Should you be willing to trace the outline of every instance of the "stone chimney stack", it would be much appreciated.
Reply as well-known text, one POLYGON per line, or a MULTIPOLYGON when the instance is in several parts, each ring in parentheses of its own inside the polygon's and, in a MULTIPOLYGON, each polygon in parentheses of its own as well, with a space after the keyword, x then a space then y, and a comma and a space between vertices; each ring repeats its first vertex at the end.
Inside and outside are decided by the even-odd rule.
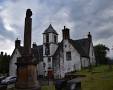
POLYGON ((37 45, 36 42, 33 42, 32 47, 35 48, 36 48, 37 45))
POLYGON ((21 40, 18 40, 18 37, 16 41, 15 39, 15 48, 21 47, 20 46, 20 44, 21 40))
POLYGON ((88 40, 91 41, 92 41, 92 34, 91 36, 90 31, 87 36, 88 36, 88 40))
POLYGON ((63 36, 63 40, 68 39, 70 38, 70 34, 69 29, 64 26, 64 29, 62 31, 63 36))

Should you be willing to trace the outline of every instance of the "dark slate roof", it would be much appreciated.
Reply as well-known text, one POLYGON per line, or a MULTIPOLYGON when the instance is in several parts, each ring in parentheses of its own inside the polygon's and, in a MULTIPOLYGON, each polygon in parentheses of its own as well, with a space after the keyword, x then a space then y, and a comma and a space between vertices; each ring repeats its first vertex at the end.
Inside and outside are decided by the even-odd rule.
POLYGON ((21 56, 24 52, 24 48, 21 46, 18 48, 21 54, 21 56))
MULTIPOLYGON (((43 60, 43 45, 38 45, 40 46, 36 46, 36 48, 31 48, 31 53, 37 54, 36 55, 36 57, 38 61, 43 60)), ((21 54, 21 56, 24 52, 24 48, 21 46, 18 48, 21 54)))
POLYGON ((78 54, 79 52, 81 56, 83 56, 88 57, 87 53, 85 51, 79 43, 75 40, 69 39, 69 43, 70 41, 74 47, 78 52, 78 54))
MULTIPOLYGON (((69 39, 69 41, 74 47, 80 55, 84 57, 88 57, 89 55, 89 49, 90 41, 86 38, 87 39, 83 39, 75 40, 69 39)), ((56 56, 58 51, 58 50, 63 48, 63 42, 60 42, 58 45, 58 47, 56 51, 53 56, 56 56)))
POLYGON ((54 29, 51 24, 50 24, 48 28, 45 30, 43 34, 52 33, 54 33, 58 35, 58 34, 54 29))
POLYGON ((89 49, 90 45, 89 47, 90 43, 90 40, 89 42, 88 38, 84 38, 84 39, 75 40, 75 42, 78 42, 87 54, 88 56, 89 54, 89 49))
POLYGON ((38 60, 43 60, 43 45, 38 45, 40 46, 36 46, 36 48, 32 48, 32 53, 36 53, 37 59, 38 60))

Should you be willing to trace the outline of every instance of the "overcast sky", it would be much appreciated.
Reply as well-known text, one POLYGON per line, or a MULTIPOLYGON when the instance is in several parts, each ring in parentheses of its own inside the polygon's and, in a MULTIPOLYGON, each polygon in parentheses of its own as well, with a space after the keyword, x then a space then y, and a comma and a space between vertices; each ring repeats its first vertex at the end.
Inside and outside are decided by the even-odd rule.
MULTIPOLYGON (((17 37, 20 41, 21 39, 21 45, 23 45, 24 26, 24 22, 26 13, 26 9, 30 8, 33 14, 32 17, 32 43, 36 41, 37 45, 42 45, 43 43, 43 36, 42 34, 44 31, 49 25, 51 20, 53 28, 56 30, 59 35, 59 43, 62 39, 62 30, 64 26, 64 25, 68 28, 70 29, 71 38, 77 40, 75 39, 87 38, 88 31, 89 33, 90 31, 93 39, 93 44, 96 45, 100 43, 100 44, 104 44, 110 48, 111 49, 113 45, 113 0, 0 0, 0 51, 2 51, 6 52, 11 55, 13 51, 15 46, 15 41, 17 37)), ((108 56, 111 57, 113 57, 113 51, 110 51, 108 56)))

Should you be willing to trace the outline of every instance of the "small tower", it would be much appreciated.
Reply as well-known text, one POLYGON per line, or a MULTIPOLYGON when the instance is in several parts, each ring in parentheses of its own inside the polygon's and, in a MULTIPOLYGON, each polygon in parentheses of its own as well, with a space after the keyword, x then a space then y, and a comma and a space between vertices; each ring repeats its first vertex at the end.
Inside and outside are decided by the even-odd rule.
POLYGON ((51 76, 52 74, 52 56, 55 52, 58 46, 58 33, 57 33, 55 29, 54 31, 54 29, 51 24, 50 24, 48 28, 44 31, 43 36, 43 57, 45 58, 43 58, 45 65, 46 63, 44 70, 44 76, 51 76))

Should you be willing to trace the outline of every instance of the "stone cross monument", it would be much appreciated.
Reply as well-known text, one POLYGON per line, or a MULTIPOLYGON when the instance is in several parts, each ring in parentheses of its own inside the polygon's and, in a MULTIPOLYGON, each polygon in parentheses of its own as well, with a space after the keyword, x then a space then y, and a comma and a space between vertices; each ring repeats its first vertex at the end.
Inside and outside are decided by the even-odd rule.
POLYGON ((32 13, 30 9, 27 9, 26 14, 25 22, 24 33, 24 54, 27 55, 27 54, 31 54, 31 32, 32 30, 31 31, 32 27, 32 23, 31 25, 32 21, 32 18, 30 18, 32 15, 32 13))
POLYGON ((17 64, 16 62, 17 68, 17 81, 15 85, 15 90, 40 90, 40 86, 37 80, 37 71, 36 64, 37 66, 37 61, 34 55, 31 54, 31 35, 32 29, 31 31, 32 25, 32 20, 31 15, 32 17, 32 11, 29 9, 27 9, 26 14, 25 20, 24 35, 24 55, 23 53, 22 57, 18 57, 17 60, 17 64))

